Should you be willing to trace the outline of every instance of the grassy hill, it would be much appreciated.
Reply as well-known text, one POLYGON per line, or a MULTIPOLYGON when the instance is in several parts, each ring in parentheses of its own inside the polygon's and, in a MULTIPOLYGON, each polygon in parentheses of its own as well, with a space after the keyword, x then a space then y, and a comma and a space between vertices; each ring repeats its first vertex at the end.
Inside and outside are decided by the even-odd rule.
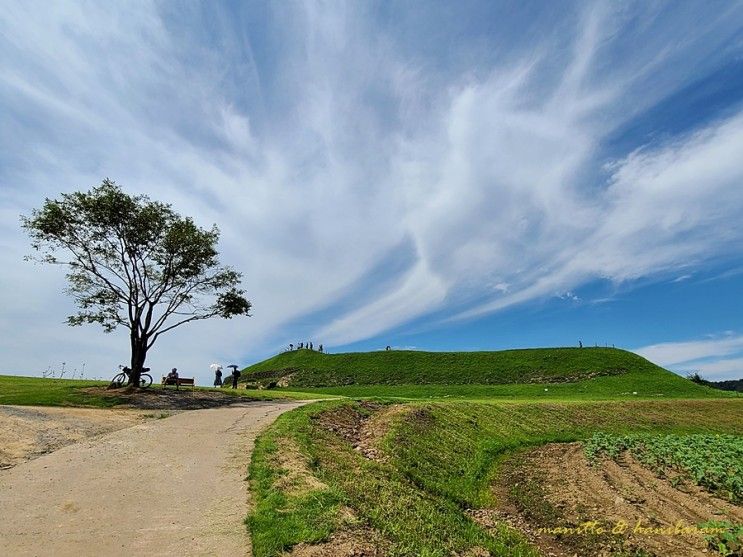
POLYGON ((268 386, 276 384, 293 388, 413 385, 492 385, 576 383, 595 378, 622 376, 631 376, 701 393, 707 390, 660 367, 633 353, 613 348, 537 348, 486 352, 455 352, 383 351, 359 353, 324 354, 307 350, 286 352, 246 368, 243 372, 243 380, 268 386))

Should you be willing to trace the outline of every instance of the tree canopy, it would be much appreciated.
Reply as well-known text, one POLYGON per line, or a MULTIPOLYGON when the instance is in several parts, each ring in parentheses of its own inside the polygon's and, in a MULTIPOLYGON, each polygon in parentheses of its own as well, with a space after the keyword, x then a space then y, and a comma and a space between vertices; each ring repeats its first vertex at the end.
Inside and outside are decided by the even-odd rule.
POLYGON ((111 180, 107 179, 89 191, 63 194, 60 199, 47 199, 41 208, 33 210, 30 216, 21 216, 22 225, 30 236, 35 253, 27 259, 67 266, 68 292, 80 310, 66 319, 69 324, 99 323, 107 333, 122 325, 129 330, 132 354, 131 369, 137 381, 147 353, 161 335, 187 323, 216 317, 229 318, 240 315, 249 315, 251 305, 240 286, 240 273, 219 263, 217 247, 219 236, 219 228, 201 229, 191 218, 178 215, 169 204, 153 201, 146 195, 129 195, 111 180))

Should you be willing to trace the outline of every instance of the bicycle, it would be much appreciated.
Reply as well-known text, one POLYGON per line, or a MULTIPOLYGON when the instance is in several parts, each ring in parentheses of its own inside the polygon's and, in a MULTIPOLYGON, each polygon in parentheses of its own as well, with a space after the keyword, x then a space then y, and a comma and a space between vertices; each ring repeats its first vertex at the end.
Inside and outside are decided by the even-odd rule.
MULTIPOLYGON (((129 384, 129 381, 131 372, 131 368, 119 365, 119 369, 122 370, 112 378, 110 386, 114 388, 118 388, 129 384)), ((150 387, 153 381, 152 376, 147 373, 152 368, 143 368, 140 377, 140 388, 150 387)))

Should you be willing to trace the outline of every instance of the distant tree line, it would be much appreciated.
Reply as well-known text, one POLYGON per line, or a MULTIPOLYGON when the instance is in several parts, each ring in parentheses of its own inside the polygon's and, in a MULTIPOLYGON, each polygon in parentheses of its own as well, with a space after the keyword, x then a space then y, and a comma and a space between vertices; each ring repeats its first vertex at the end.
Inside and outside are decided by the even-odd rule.
POLYGON ((719 381, 710 381, 701 377, 698 372, 696 372, 687 376, 690 380, 698 384, 721 390, 739 392, 743 392, 743 379, 719 381))

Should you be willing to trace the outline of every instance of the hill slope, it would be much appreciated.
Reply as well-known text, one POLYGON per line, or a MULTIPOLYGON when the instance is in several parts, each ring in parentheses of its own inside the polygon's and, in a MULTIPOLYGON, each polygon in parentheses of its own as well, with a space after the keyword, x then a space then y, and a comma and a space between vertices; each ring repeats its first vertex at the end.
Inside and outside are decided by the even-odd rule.
POLYGON ((627 374, 653 376, 665 383, 683 382, 691 387, 691 382, 672 373, 631 352, 610 348, 538 348, 487 352, 453 352, 385 351, 358 353, 324 354, 307 350, 287 352, 245 368, 243 377, 245 381, 269 385, 277 383, 281 386, 304 387, 328 387, 350 385, 479 385, 577 382, 597 377, 627 374))

